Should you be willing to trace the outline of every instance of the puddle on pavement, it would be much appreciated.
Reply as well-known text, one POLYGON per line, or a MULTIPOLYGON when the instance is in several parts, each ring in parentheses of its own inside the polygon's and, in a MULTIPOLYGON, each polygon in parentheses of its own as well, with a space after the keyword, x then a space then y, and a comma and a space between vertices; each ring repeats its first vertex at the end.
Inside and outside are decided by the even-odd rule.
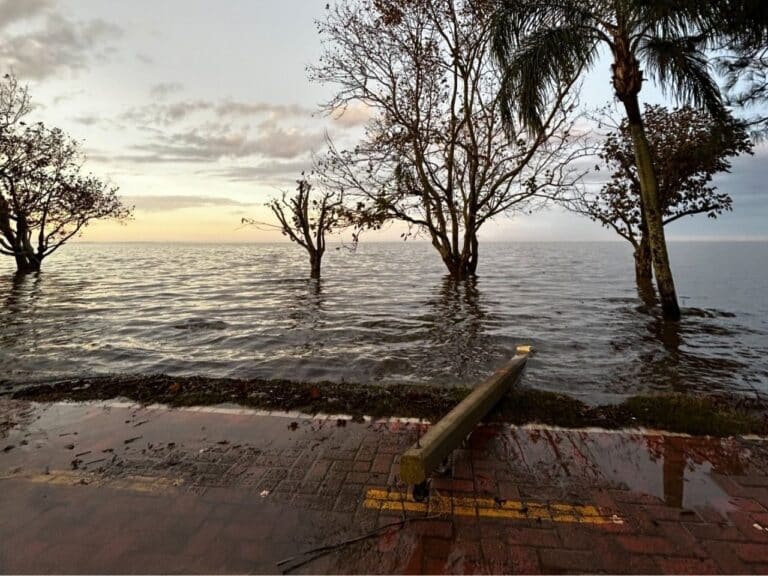
POLYGON ((711 507, 724 515, 735 508, 726 492, 718 483, 718 475, 739 475, 746 472, 751 451, 736 439, 696 438, 650 434, 536 429, 512 429, 508 455, 517 465, 525 467, 541 479, 553 482, 586 481, 597 487, 605 485, 610 488, 625 489, 657 497, 667 506, 688 509, 711 507))
MULTIPOLYGON (((576 494, 579 488, 626 489, 656 497, 670 507, 690 509, 709 507, 725 515, 734 508, 727 493, 718 483, 719 475, 742 475, 749 467, 750 451, 748 443, 733 439, 699 438, 631 433, 482 426, 473 433, 466 446, 473 454, 484 453, 508 461, 513 480, 524 477, 538 485, 558 485, 576 494)), ((4 456, 5 464, 28 469, 51 467, 69 468, 73 456, 86 449, 96 454, 100 452, 126 454, 139 452, 155 459, 172 460, 179 449, 196 452, 220 445, 248 445, 266 450, 284 450, 306 443, 323 443, 338 436, 337 422, 297 418, 258 417, 248 413, 216 414, 186 410, 147 409, 137 407, 107 407, 102 404, 55 404, 35 406, 32 421, 11 431, 4 442, 18 447, 4 456)), ((352 441, 380 428, 380 424, 349 423, 344 429, 345 440, 352 441)), ((387 432, 398 433, 398 425, 386 424, 387 432)), ((410 425, 403 425, 400 432, 406 433, 410 425)))

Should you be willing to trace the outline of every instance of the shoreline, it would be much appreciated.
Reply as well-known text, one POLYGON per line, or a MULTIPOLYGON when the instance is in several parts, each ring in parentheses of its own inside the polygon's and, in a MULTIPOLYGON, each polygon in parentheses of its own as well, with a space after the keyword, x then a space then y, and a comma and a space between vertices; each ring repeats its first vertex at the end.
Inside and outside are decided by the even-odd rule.
MULTIPOLYGON (((163 404, 173 407, 209 406, 232 404, 248 408, 312 414, 347 414, 356 419, 394 417, 423 419, 434 422, 443 416, 470 392, 471 388, 435 388, 411 385, 368 385, 329 382, 311 383, 282 380, 245 380, 199 377, 177 377, 157 375, 115 375, 72 379, 49 384, 33 384, 7 394, 14 399, 41 402, 75 401, 80 402, 126 399, 141 404, 163 404)), ((632 396, 620 403, 590 406, 575 398, 562 394, 533 389, 517 385, 492 411, 486 420, 518 425, 537 424, 573 428, 621 429, 642 427, 701 436, 768 435, 768 404, 761 399, 721 394, 698 395, 671 393, 632 396)))

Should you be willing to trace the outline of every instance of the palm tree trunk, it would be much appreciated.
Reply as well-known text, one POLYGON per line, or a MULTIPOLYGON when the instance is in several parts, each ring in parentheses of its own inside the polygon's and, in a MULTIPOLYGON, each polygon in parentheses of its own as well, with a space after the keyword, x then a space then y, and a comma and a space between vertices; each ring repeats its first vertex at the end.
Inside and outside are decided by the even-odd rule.
POLYGON ((645 217, 652 260, 664 318, 670 320, 680 320, 680 312, 665 239, 663 218, 656 177, 652 163, 650 148, 644 129, 637 96, 636 94, 623 99, 633 142, 638 175, 640 182, 641 198, 645 217))

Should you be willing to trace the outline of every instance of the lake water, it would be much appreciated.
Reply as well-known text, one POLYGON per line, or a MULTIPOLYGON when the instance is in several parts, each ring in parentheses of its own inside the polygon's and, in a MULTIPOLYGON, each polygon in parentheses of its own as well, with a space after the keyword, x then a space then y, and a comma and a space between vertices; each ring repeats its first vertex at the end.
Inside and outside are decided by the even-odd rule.
POLYGON ((533 387, 566 392, 589 402, 619 400, 622 396, 654 390, 713 390, 768 394, 768 243, 673 243, 670 248, 684 316, 681 323, 665 323, 638 298, 629 246, 621 243, 481 243, 481 262, 476 285, 450 283, 433 248, 427 243, 363 243, 356 252, 328 250, 321 284, 308 281, 305 255, 293 245, 75 244, 65 247, 47 262, 41 276, 15 280, 9 257, 0 262, 0 380, 16 383, 109 373, 160 373, 224 377, 400 383, 446 386, 476 383, 512 355, 516 344, 532 343, 537 351, 524 380, 533 387))

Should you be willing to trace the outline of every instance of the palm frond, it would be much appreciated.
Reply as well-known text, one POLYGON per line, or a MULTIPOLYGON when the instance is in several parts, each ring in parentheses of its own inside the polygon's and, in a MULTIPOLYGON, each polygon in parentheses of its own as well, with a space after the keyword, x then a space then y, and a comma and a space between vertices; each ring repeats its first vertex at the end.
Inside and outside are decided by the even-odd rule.
POLYGON ((588 28, 578 24, 534 29, 517 39, 513 37, 518 31, 503 31, 495 35, 494 50, 502 72, 502 80, 499 95, 503 120, 510 126, 516 118, 532 132, 540 132, 549 103, 560 88, 570 83, 583 67, 588 67, 595 61, 598 51, 598 41, 588 28))
POLYGON ((637 50, 638 55, 645 65, 650 75, 654 77, 663 92, 670 93, 680 103, 706 109, 714 117, 723 118, 726 113, 720 90, 710 69, 707 57, 700 49, 696 41, 688 36, 668 39, 656 37, 645 37, 639 44, 637 50))
POLYGON ((768 3, 763 0, 701 0, 706 4, 714 4, 720 7, 719 19, 717 23, 711 30, 713 35, 722 41, 720 46, 743 53, 747 53, 766 46, 768 42, 768 3))
POLYGON ((704 39, 708 30, 719 25, 723 14, 723 0, 624 0, 625 8, 630 15, 630 26, 636 30, 640 30, 653 36, 665 38, 688 36, 700 36, 704 39))

